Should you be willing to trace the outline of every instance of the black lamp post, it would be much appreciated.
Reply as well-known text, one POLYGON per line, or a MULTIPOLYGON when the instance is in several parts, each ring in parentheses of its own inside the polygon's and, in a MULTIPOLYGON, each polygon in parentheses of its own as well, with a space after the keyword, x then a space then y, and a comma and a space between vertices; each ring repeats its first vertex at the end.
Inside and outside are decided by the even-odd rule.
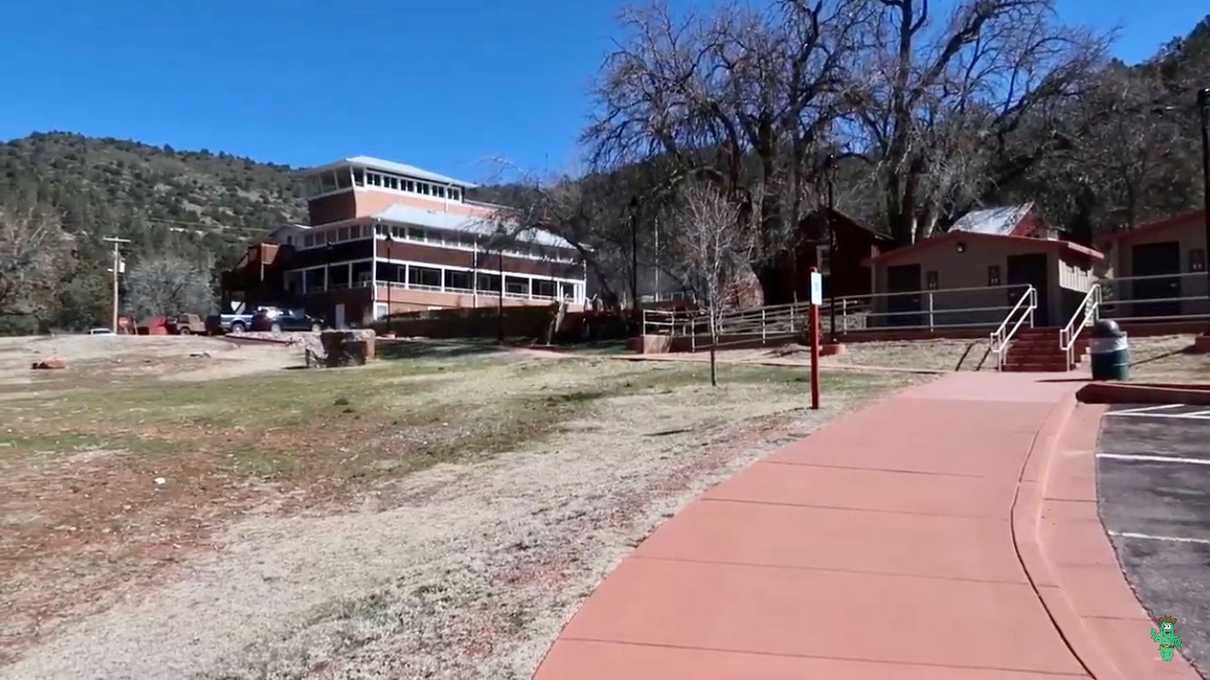
POLYGON ((1203 248, 1203 256, 1204 268, 1207 278, 1207 295, 1210 299, 1210 88, 1204 88, 1199 91, 1197 100, 1201 116, 1201 129, 1203 156, 1203 189, 1205 230, 1206 242, 1203 248))
POLYGON ((837 244, 835 226, 832 221, 834 210, 834 177, 836 169, 836 157, 833 153, 828 158, 827 185, 827 208, 826 219, 829 238, 829 264, 827 273, 828 279, 828 288, 830 323, 830 340, 832 344, 837 344, 835 295, 836 281, 834 270, 837 244))

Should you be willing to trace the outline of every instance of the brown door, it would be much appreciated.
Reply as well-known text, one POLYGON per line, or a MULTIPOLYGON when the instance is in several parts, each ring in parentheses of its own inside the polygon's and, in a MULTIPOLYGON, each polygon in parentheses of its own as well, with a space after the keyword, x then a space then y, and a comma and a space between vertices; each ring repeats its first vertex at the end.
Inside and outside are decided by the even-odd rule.
MULTIPOLYGON (((1173 276, 1181 272, 1181 259, 1179 242, 1163 242, 1137 245, 1132 248, 1132 272, 1134 276, 1155 276, 1160 278, 1137 280, 1132 282, 1132 296, 1135 300, 1173 298, 1181 297, 1181 278, 1173 276)), ((1126 306, 1123 316, 1166 316, 1180 314, 1180 301, 1167 301, 1150 303, 1138 303, 1126 306)))
MULTIPOLYGON (((1037 306, 1034 319, 1034 326, 1050 326, 1048 299, 1049 295, 1048 276, 1048 256, 1044 253, 1007 256, 1007 286, 1023 286, 1031 283, 1037 291, 1037 306)), ((1024 291, 1023 287, 1008 288, 1008 305, 1014 305, 1019 300, 1024 291)))
POLYGON ((882 325, 895 326, 904 326, 921 325, 923 321, 920 315, 908 314, 903 312, 919 311, 921 307, 921 264, 889 266, 887 270, 887 289, 889 294, 886 311, 896 315, 884 317, 885 321, 882 325))

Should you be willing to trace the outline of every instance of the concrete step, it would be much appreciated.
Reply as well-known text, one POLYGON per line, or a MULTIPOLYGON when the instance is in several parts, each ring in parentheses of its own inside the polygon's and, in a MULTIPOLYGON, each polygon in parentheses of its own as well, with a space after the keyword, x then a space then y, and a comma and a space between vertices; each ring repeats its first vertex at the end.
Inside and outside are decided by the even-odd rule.
POLYGON ((1037 361, 1039 360, 1023 361, 1006 361, 1004 368, 1005 371, 1022 372, 1065 372, 1069 369, 1065 360, 1061 358, 1057 361, 1049 360, 1037 361))

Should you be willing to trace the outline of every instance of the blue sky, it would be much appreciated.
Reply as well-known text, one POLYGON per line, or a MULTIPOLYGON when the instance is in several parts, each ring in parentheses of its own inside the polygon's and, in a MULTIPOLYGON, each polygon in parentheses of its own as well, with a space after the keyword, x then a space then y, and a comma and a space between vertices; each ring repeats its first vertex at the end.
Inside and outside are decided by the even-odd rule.
MULTIPOLYGON (((579 152, 574 142, 590 111, 589 85, 616 32, 615 15, 623 3, 603 0, 455 0, 451 2, 348 2, 263 0, 151 2, 130 0, 7 3, 0 15, 0 139, 19 137, 36 130, 66 130, 190 149, 208 148, 296 166, 317 164, 349 155, 367 154, 407 162, 473 180, 491 179, 496 156, 532 171, 576 170, 579 152)), ((1101 28, 1122 28, 1114 53, 1130 63, 1149 56, 1163 41, 1187 33, 1206 12, 1197 1, 1158 0, 1138 11, 1138 0, 1057 0, 1062 19, 1101 28)), ((676 0, 673 7, 693 5, 693 0, 676 0)))

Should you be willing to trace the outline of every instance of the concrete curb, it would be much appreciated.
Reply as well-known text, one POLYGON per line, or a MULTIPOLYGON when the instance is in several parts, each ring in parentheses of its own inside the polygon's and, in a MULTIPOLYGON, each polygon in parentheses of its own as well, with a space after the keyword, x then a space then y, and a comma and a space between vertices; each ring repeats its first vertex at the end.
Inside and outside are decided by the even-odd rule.
POLYGON ((1012 514, 1013 540, 1029 580, 1061 637, 1092 678, 1099 680, 1134 680, 1147 677, 1200 677, 1182 656, 1177 663, 1162 663, 1155 656, 1155 646, 1146 639, 1151 622, 1125 578, 1115 552, 1097 512, 1095 447, 1104 406, 1080 405, 1076 393, 1060 401, 1039 430, 1023 470, 1012 514))
POLYGON ((1088 404, 1139 403, 1182 403, 1194 405, 1210 405, 1210 385, 1126 383, 1108 382, 1089 383, 1077 392, 1077 398, 1082 402, 1088 404))

